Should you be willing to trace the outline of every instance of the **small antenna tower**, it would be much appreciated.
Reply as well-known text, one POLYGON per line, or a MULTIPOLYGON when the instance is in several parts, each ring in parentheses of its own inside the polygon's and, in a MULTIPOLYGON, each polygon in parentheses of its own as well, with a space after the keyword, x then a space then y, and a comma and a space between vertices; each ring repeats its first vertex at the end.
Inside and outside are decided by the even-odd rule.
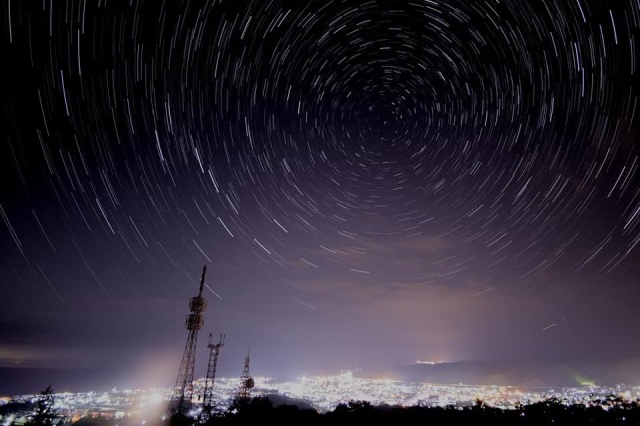
POLYGON ((204 390, 203 399, 203 405, 202 416, 205 418, 210 418, 213 406, 213 387, 215 379, 218 357, 220 349, 224 346, 225 335, 221 333, 219 342, 214 344, 212 340, 213 335, 209 332, 209 342, 207 346, 210 350, 207 373, 204 390))
POLYGON ((250 395, 249 392, 255 385, 254 379, 250 375, 250 357, 249 352, 245 358, 243 372, 241 378, 241 385, 238 394, 238 399, 248 399, 250 395))
POLYGON ((197 339, 198 331, 202 328, 204 321, 203 314, 207 305, 207 301, 202 295, 204 287, 206 270, 206 265, 204 265, 200 282, 198 296, 191 298, 189 306, 190 308, 190 313, 187 318, 185 324, 188 331, 188 335, 184 350, 182 359, 174 389, 174 394, 170 402, 167 417, 178 415, 181 416, 186 416, 191 408, 193 389, 193 382, 197 339))

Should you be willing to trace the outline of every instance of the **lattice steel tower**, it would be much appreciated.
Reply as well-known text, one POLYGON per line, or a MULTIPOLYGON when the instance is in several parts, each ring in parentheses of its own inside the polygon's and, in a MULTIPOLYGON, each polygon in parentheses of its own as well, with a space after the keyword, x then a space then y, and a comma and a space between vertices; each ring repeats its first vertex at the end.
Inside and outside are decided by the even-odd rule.
POLYGON ((224 334, 220 335, 220 339, 218 343, 214 344, 212 341, 212 335, 210 332, 209 337, 209 342, 207 346, 210 350, 207 373, 204 390, 203 399, 203 409, 201 414, 203 418, 210 418, 213 406, 213 386, 214 384, 218 357, 220 349, 223 347, 225 335, 224 334))
POLYGON ((198 296, 192 298, 190 302, 190 313, 186 320, 186 327, 188 330, 188 335, 183 355, 174 390, 174 394, 170 402, 167 416, 179 415, 186 416, 191 408, 191 402, 193 391, 193 382, 197 339, 198 331, 202 328, 204 321, 203 314, 207 305, 207 301, 202 295, 204 286, 206 270, 206 265, 204 265, 200 282, 198 296))
POLYGON ((241 378, 241 385, 237 395, 239 399, 246 399, 250 397, 249 391, 253 388, 255 384, 254 379, 250 375, 249 366, 250 368, 250 357, 248 353, 245 359, 243 372, 241 378))

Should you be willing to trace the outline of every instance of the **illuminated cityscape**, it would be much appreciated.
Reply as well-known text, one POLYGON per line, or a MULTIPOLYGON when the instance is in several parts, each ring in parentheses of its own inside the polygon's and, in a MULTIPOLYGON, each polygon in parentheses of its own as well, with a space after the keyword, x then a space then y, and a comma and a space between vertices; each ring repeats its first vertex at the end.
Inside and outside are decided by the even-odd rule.
MULTIPOLYGON (((556 398, 566 404, 597 405, 614 396, 625 401, 637 401, 640 397, 640 386, 621 385, 613 387, 589 385, 572 388, 529 388, 505 386, 475 386, 459 384, 402 383, 390 380, 355 377, 350 370, 335 375, 300 377, 294 381, 282 382, 270 377, 254 377, 255 383, 251 396, 279 396, 300 403, 304 403, 321 413, 333 410, 340 404, 352 401, 366 401, 376 406, 470 407, 479 399, 489 406, 504 409, 516 409, 520 404, 526 405, 552 398, 556 398)), ((129 420, 142 425, 162 420, 171 396, 171 389, 143 389, 127 390, 114 388, 104 392, 56 393, 55 398, 55 408, 59 418, 66 422, 73 422, 85 417, 129 420)), ((237 392, 239 385, 239 378, 219 378, 214 389, 214 409, 221 413, 228 408, 237 392)), ((0 425, 4 426, 25 424, 32 413, 28 411, 9 413, 0 420, 0 425)), ((193 409, 189 414, 195 418, 201 408, 201 397, 205 383, 205 378, 199 378, 194 383, 193 409)), ((2 396, 0 404, 34 402, 39 395, 2 396)))
POLYGON ((401 424, 394 418, 382 423, 381 412, 411 416, 410 424, 464 424, 502 426, 640 426, 640 314, 640 0, 301 0, 297 1, 7 0, 0 2, 0 173, 0 426, 206 426, 297 424, 401 424), (322 419, 317 422, 277 422, 284 417, 322 419))

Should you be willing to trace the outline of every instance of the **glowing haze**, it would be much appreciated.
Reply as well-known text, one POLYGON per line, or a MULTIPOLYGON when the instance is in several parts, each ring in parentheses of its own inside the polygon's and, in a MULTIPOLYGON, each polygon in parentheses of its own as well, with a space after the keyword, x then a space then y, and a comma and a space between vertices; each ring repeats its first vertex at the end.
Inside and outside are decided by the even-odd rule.
POLYGON ((0 110, 2 115, 0 222, 1 269, 0 364, 4 376, 2 392, 74 387, 173 384, 186 336, 184 321, 203 265, 208 265, 205 322, 200 338, 196 375, 205 374, 207 333, 228 335, 219 362, 219 375, 240 376, 244 355, 250 350, 254 373, 269 376, 327 373, 358 367, 363 372, 386 371, 421 360, 442 361, 529 359, 591 364, 596 371, 614 368, 623 379, 640 352, 637 309, 640 229, 638 58, 640 4, 636 1, 563 2, 527 1, 327 1, 93 2, 71 0, 51 2, 3 2, 0 110))

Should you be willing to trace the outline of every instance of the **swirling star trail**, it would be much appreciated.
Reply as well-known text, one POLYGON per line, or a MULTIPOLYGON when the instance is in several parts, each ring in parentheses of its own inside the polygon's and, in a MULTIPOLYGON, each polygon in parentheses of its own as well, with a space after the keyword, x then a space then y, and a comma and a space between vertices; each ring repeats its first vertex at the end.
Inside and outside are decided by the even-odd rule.
POLYGON ((182 322, 203 264, 209 267, 205 329, 228 336, 225 352, 229 374, 239 374, 243 355, 250 346, 256 370, 272 374, 360 367, 375 369, 425 359, 555 358, 569 363, 588 358, 632 359, 640 353, 635 333, 640 324, 635 308, 640 267, 640 206, 638 68, 640 33, 640 1, 453 0, 199 1, 4 1, 0 104, 3 116, 0 213, 3 262, 0 359, 1 367, 46 368, 95 368, 138 372, 154 362, 174 374, 184 333, 182 322))

